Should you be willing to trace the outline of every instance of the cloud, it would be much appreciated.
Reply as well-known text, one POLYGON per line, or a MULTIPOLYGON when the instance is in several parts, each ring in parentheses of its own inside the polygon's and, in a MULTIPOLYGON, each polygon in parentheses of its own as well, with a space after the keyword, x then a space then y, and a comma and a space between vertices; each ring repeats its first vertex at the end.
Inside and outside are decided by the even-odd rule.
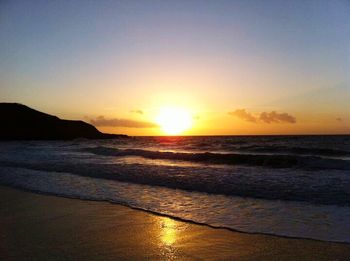
POLYGON ((280 113, 273 111, 271 112, 262 112, 259 117, 260 120, 266 123, 296 123, 296 119, 294 116, 290 115, 287 113, 280 113))
POLYGON ((108 119, 104 118, 104 116, 100 116, 95 119, 90 119, 90 123, 94 125, 95 126, 102 126, 107 127, 105 126, 114 127, 118 127, 137 128, 154 128, 159 126, 155 124, 156 123, 139 121, 127 119, 116 119, 118 118, 108 119))
POLYGON ((144 114, 143 110, 132 110, 129 112, 134 113, 135 113, 143 115, 144 114))
POLYGON ((267 112, 262 112, 256 116, 249 112, 244 109, 238 109, 232 112, 229 112, 230 115, 234 116, 246 121, 256 123, 260 122, 267 123, 296 123, 296 118, 293 116, 287 113, 279 113, 275 111, 267 112))
POLYGON ((251 122, 255 122, 253 123, 257 122, 257 118, 250 113, 248 112, 244 109, 238 109, 232 112, 229 112, 228 114, 239 118, 246 121, 251 122))

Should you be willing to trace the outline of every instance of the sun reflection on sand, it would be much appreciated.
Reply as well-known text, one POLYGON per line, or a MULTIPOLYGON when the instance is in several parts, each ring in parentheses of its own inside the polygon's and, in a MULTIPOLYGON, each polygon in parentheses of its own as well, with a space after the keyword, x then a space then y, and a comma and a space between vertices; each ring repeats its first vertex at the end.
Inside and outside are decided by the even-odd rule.
POLYGON ((163 244, 167 246, 171 246, 172 245, 176 242, 177 234, 176 224, 172 219, 168 218, 164 218, 160 220, 161 224, 161 233, 160 238, 163 244))
POLYGON ((178 238, 178 226, 176 222, 169 218, 163 217, 159 219, 159 243, 160 251, 162 254, 164 258, 164 260, 173 260, 177 259, 178 252, 178 248, 176 245, 178 238))
POLYGON ((178 251, 177 241, 179 236, 178 234, 179 232, 179 228, 177 222, 173 220, 170 218, 163 217, 159 219, 159 243, 160 251, 165 260, 173 260, 177 259, 178 251))

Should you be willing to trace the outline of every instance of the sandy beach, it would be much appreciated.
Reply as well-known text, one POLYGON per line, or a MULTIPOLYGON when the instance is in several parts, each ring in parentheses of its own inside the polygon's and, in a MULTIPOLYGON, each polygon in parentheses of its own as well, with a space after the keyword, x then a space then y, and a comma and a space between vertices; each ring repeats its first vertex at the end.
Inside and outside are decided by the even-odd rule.
POLYGON ((110 203, 79 200, 37 194, 6 187, 0 187, 0 200, 1 204, 0 231, 1 238, 0 251, 3 260, 135 260, 283 260, 348 260, 350 256, 350 244, 333 243, 310 240, 285 238, 279 237, 235 232, 224 229, 216 229, 201 225, 192 224, 110 203))

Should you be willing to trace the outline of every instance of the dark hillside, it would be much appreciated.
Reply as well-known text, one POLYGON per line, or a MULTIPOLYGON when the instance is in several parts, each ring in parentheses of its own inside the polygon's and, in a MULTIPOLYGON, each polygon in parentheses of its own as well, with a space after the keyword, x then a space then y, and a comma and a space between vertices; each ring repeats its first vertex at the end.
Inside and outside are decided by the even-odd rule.
POLYGON ((104 134, 97 130, 94 126, 82 121, 64 120, 58 118, 58 117, 34 110, 24 105, 15 103, 0 103, 1 126, 0 129, 0 140, 40 140, 63 139, 88 138, 91 139, 103 139, 123 137, 127 135, 104 134))

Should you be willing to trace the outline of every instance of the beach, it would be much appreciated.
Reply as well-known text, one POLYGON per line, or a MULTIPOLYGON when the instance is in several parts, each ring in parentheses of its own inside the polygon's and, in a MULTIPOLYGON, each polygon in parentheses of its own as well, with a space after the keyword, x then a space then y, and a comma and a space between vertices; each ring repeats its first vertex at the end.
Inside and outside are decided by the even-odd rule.
POLYGON ((177 0, 173 1, 0 1, 0 228, 0 261, 101 260, 329 260, 350 260, 350 15, 350 0, 324 1, 228 0, 222 1, 177 0))
POLYGON ((1 241, 0 250, 3 260, 118 260, 256 260, 348 260, 350 256, 350 244, 335 243, 313 240, 288 238, 257 234, 252 234, 236 232, 225 229, 218 229, 181 221, 116 204, 94 201, 87 201, 40 194, 1 186, 0 191, 0 207, 1 215, 0 219, 1 241))

